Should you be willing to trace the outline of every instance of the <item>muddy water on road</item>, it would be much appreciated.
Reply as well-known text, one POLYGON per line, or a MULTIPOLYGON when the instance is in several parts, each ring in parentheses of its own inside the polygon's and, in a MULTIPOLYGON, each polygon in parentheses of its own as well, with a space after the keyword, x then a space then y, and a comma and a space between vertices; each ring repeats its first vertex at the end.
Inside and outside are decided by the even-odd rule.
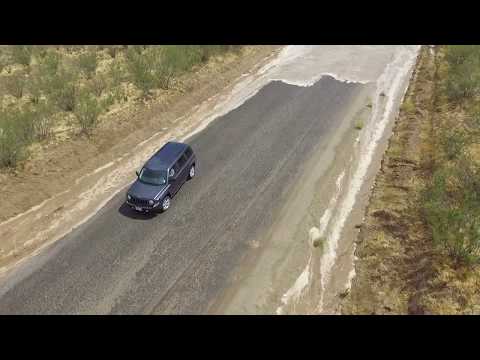
POLYGON ((257 241, 258 247, 237 271, 231 286, 209 311, 215 313, 243 314, 268 313, 276 314, 335 313, 338 295, 347 289, 354 274, 354 242, 357 232, 355 225, 360 223, 367 203, 370 189, 402 98, 407 87, 419 47, 415 46, 293 46, 286 48, 278 59, 267 65, 264 71, 272 77, 297 86, 310 86, 323 76, 330 75, 340 81, 353 82, 364 84, 355 101, 345 106, 343 119, 327 143, 321 144, 309 164, 305 164, 305 172, 298 179, 298 188, 291 196, 275 225, 270 231, 257 241), (320 247, 312 246, 313 237, 320 238, 320 247))

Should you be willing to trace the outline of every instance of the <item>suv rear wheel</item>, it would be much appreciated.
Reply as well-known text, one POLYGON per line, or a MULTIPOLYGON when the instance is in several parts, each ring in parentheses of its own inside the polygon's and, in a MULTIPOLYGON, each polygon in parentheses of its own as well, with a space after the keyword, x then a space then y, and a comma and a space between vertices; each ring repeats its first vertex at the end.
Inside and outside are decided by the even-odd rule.
POLYGON ((192 179, 195 175, 195 165, 192 165, 189 171, 188 179, 192 179))

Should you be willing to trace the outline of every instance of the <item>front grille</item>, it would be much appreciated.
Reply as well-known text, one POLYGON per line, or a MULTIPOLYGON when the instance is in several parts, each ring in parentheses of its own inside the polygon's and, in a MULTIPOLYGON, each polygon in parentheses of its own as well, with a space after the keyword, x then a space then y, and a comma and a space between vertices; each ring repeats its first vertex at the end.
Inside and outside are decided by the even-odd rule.
POLYGON ((141 199, 136 198, 132 196, 129 202, 137 206, 147 207, 151 207, 150 203, 149 205, 149 200, 141 199))

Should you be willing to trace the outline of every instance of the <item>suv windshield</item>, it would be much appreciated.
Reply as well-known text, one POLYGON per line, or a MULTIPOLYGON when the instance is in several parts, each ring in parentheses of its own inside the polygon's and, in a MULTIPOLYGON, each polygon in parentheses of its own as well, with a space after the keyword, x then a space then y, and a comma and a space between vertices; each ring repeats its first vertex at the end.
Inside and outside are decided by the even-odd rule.
POLYGON ((151 170, 147 168, 143 168, 140 173, 138 178, 141 182, 152 185, 162 185, 166 184, 166 175, 167 175, 165 170, 159 170, 157 171, 151 170))

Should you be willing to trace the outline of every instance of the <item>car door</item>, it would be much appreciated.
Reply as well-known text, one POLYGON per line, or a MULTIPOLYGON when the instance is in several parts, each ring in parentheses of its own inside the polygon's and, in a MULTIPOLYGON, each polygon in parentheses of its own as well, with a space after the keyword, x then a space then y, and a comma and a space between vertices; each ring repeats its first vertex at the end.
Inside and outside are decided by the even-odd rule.
POLYGON ((177 161, 170 169, 169 174, 170 193, 174 194, 178 191, 181 185, 181 179, 180 175, 181 173, 178 160, 177 161))
POLYGON ((187 165, 188 159, 185 153, 184 152, 177 162, 179 167, 179 175, 178 173, 179 180, 181 183, 182 184, 186 181, 188 173, 187 165))

